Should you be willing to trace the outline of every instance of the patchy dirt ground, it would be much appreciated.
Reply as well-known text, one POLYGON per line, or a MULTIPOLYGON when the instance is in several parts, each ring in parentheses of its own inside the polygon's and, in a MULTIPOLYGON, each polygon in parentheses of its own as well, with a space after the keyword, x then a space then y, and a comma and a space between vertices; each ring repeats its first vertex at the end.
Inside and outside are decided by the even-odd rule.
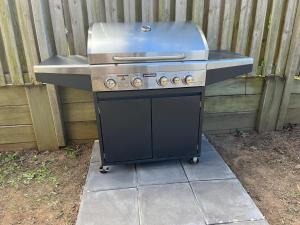
POLYGON ((300 225, 300 127, 291 127, 284 131, 267 133, 263 134, 238 132, 234 135, 210 135, 209 139, 217 149, 241 181, 244 186, 268 220, 271 225, 300 225))
POLYGON ((82 187, 85 181, 88 166, 91 152, 91 145, 74 145, 60 151, 52 152, 39 152, 35 151, 14 153, 0 153, 0 224, 3 225, 27 224, 56 225, 74 224, 76 219, 82 187))
MULTIPOLYGON (((0 225, 27 224, 59 225, 74 224, 79 206, 80 195, 87 171, 91 152, 91 145, 74 145, 60 151, 52 152, 39 152, 35 151, 14 153, 0 153, 0 225)), ((269 221, 271 225, 300 225, 300 127, 290 128, 284 131, 263 134, 238 132, 234 135, 210 135, 209 139, 214 145, 236 174, 269 221)))

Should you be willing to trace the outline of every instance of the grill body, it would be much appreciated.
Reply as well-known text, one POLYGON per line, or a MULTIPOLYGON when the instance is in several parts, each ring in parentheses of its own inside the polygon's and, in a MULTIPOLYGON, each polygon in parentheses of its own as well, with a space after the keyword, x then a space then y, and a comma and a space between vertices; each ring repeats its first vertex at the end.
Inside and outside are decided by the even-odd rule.
POLYGON ((78 56, 71 56, 67 57, 55 56, 35 66, 36 78, 41 82, 80 89, 93 92, 99 138, 102 166, 116 164, 199 157, 201 153, 201 143, 205 86, 220 81, 251 72, 254 59, 225 51, 209 51, 203 32, 196 25, 189 23, 178 23, 154 23, 146 25, 141 23, 125 24, 117 23, 107 24, 103 23, 95 24, 89 29, 88 48, 88 57, 78 56))

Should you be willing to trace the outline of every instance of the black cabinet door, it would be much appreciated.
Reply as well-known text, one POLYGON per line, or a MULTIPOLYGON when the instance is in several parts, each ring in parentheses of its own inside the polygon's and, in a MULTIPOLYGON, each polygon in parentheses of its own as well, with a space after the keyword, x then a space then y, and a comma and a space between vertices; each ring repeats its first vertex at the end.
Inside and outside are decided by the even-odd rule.
POLYGON ((200 94, 195 96, 183 96, 177 97, 155 98, 152 101, 152 121, 153 143, 153 156, 156 158, 181 157, 194 155, 198 153, 199 128, 200 106, 200 94))
POLYGON ((103 145, 106 162, 122 162, 126 161, 147 159, 152 157, 151 132, 151 99, 133 99, 135 100, 126 99, 124 100, 110 100, 98 102, 98 105, 100 113, 101 126, 103 145))

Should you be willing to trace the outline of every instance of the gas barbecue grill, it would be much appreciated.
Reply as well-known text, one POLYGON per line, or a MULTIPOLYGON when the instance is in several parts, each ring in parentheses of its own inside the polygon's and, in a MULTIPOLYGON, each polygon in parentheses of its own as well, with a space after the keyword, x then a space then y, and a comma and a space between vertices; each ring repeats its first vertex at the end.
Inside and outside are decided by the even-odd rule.
POLYGON ((107 165, 171 159, 189 158, 196 164, 200 155, 202 130, 204 91, 206 85, 251 72, 254 59, 223 51, 209 51, 206 40, 200 28, 191 23, 173 23, 153 23, 146 25, 139 23, 128 24, 116 23, 96 23, 90 29, 88 39, 88 57, 78 56, 71 56, 67 57, 55 56, 50 58, 34 68, 38 81, 68 87, 76 88, 93 92, 96 114, 102 165, 100 170, 105 173, 108 169, 107 165))

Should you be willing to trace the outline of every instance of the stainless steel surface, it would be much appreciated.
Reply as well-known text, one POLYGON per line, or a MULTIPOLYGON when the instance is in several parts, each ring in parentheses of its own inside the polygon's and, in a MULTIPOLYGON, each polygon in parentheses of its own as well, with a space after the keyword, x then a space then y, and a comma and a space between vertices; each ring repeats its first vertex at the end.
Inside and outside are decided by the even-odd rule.
POLYGON ((192 87, 205 85, 206 75, 206 62, 196 62, 186 62, 182 63, 176 62, 167 62, 147 63, 125 64, 113 65, 109 64, 100 66, 100 65, 91 66, 91 78, 93 91, 111 91, 134 90, 140 89, 143 90, 150 89, 173 88, 179 88, 191 86, 192 87), (106 83, 109 78, 113 80, 117 83, 113 88, 109 88, 106 83), (190 80, 189 84, 186 83, 186 76, 192 76, 194 81, 190 80), (138 78, 138 85, 133 81, 138 78), (174 82, 175 77, 177 81, 174 82))
POLYGON ((88 64, 87 57, 81 56, 70 56, 66 57, 60 56, 55 56, 48 59, 42 63, 34 66, 34 72, 37 73, 42 73, 63 74, 73 74, 90 75, 91 73, 90 69, 90 65, 88 64))
POLYGON ((212 60, 208 60, 207 63, 207 70, 218 69, 222 68, 233 67, 245 65, 252 65, 253 63, 253 58, 247 57, 245 58, 227 59, 212 60))
POLYGON ((97 23, 92 26, 89 31, 88 46, 88 54, 90 64, 97 64, 121 62, 124 63, 133 61, 137 58, 130 58, 133 57, 145 57, 141 60, 150 61, 156 61, 157 57, 166 56, 172 56, 165 59, 170 61, 177 60, 208 60, 208 48, 206 40, 201 30, 195 25, 191 23, 177 22, 172 22, 164 23, 160 22, 147 24, 139 23, 131 23, 127 24, 119 23, 97 23), (143 26, 148 25, 152 28, 146 32, 143 31, 143 26), (129 57, 128 60, 119 61, 120 57, 129 57), (185 58, 177 58, 179 54, 181 57, 184 53, 185 58))
POLYGON ((210 51, 209 53, 209 57, 207 63, 207 70, 216 69, 231 67, 246 65, 250 65, 253 64, 253 58, 249 57, 243 56, 239 54, 226 51, 210 51))
MULTIPOLYGON (((34 67, 35 73, 50 74, 67 74, 71 75, 78 74, 91 76, 92 87, 93 91, 110 91, 158 89, 167 88, 179 88, 186 87, 205 86, 206 80, 207 71, 224 68, 228 68, 253 64, 252 58, 225 51, 209 51, 206 40, 202 31, 199 27, 191 23, 173 22, 168 23, 152 23, 148 24, 138 23, 125 24, 119 23, 98 23, 93 25, 89 31, 88 46, 88 57, 78 56, 55 56, 34 67)), ((220 79, 217 73, 213 81, 216 82, 222 79, 222 73, 220 70, 220 79)), ((230 73, 230 68, 226 73, 230 73)))
POLYGON ((151 61, 172 60, 181 60, 185 58, 185 55, 183 54, 178 54, 180 55, 161 56, 130 56, 113 56, 113 60, 118 61, 151 61))

